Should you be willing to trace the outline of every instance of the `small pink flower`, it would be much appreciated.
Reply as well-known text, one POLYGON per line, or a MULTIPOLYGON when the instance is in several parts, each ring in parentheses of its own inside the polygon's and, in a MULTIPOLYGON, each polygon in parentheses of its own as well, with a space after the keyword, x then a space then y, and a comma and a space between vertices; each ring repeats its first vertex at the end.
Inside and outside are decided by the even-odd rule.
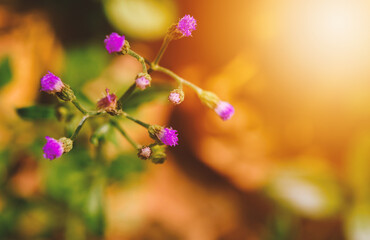
POLYGON ((136 83, 136 85, 139 89, 144 90, 145 90, 149 85, 150 87, 151 81, 150 75, 142 73, 140 75, 139 73, 135 81, 136 83))
POLYGON ((104 39, 105 46, 107 50, 110 54, 116 52, 120 52, 125 43, 125 37, 124 35, 120 36, 120 35, 114 32, 107 36, 106 37, 105 41, 104 39))
POLYGON ((171 91, 168 97, 168 99, 171 103, 176 104, 176 105, 181 103, 182 101, 183 103, 184 97, 184 92, 180 89, 176 89, 171 91))
POLYGON ((152 153, 152 151, 150 147, 149 146, 145 146, 140 149, 139 150, 138 156, 142 159, 145 159, 143 160, 150 158, 150 157, 152 153))
POLYGON ((221 119, 225 121, 226 120, 230 119, 233 115, 235 111, 233 106, 227 102, 223 101, 220 101, 214 110, 221 118, 221 119))
POLYGON ((65 86, 61 79, 49 71, 48 74, 44 75, 41 79, 41 91, 44 91, 48 93, 52 93, 61 92, 62 90, 65 86))
POLYGON ((177 28, 183 35, 184 36, 188 37, 192 35, 192 31, 195 30, 196 30, 197 23, 195 19, 191 16, 190 15, 186 15, 181 19, 180 20, 177 25, 177 28))

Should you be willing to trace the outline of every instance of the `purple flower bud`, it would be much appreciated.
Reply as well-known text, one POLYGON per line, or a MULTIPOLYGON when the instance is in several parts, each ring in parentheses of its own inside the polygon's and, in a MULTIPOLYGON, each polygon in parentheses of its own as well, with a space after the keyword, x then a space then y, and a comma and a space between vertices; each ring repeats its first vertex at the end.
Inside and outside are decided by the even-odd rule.
POLYGON ((120 36, 120 35, 114 32, 107 36, 106 37, 105 41, 104 39, 105 46, 107 50, 110 54, 114 52, 120 52, 125 43, 125 37, 124 35, 120 36))
POLYGON ((226 120, 230 119, 233 115, 235 111, 233 106, 227 102, 223 101, 220 101, 214 110, 221 118, 221 119, 225 121, 226 120))
POLYGON ((61 92, 62 90, 65 86, 61 79, 49 71, 48 74, 44 75, 41 79, 41 91, 44 91, 48 93, 52 93, 61 92))
POLYGON ((168 97, 168 99, 171 103, 176 104, 176 105, 181 103, 182 101, 183 103, 184 97, 184 92, 180 89, 175 89, 171 91, 168 97))
POLYGON ((139 73, 135 81, 136 82, 136 86, 140 89, 143 90, 147 88, 149 85, 150 87, 151 82, 151 78, 149 74, 143 73, 139 73))
POLYGON ((46 136, 47 141, 43 148, 44 156, 43 154, 44 158, 46 158, 52 160, 61 156, 62 156, 63 152, 64 152, 63 143, 53 138, 46 136))
POLYGON ((107 96, 101 99, 97 102, 97 108, 100 110, 104 110, 108 112, 111 112, 116 110, 117 106, 117 96, 114 94, 109 94, 109 90, 110 91, 107 87, 106 92, 107 96))
POLYGON ((193 17, 189 15, 185 15, 178 23, 177 25, 177 29, 181 32, 182 32, 183 36, 189 37, 190 36, 191 36, 193 30, 195 30, 197 25, 196 21, 193 17))
POLYGON ((163 143, 166 145, 170 146, 174 146, 178 145, 178 137, 177 130, 173 130, 172 128, 163 128, 157 135, 158 139, 163 143))
POLYGON ((150 147, 148 146, 143 146, 140 150, 139 148, 138 156, 142 159, 146 160, 146 159, 150 158, 150 157, 152 153, 152 151, 150 147))

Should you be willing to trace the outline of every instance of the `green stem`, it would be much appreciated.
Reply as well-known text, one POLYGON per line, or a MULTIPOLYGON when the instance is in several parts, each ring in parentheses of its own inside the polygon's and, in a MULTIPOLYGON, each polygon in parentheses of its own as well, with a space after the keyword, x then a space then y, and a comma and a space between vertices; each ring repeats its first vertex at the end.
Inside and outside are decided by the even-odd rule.
POLYGON ((166 37, 165 37, 163 41, 160 49, 153 63, 153 65, 158 65, 163 55, 169 44, 171 40, 170 38, 166 37))
POLYGON ((84 114, 87 114, 88 112, 86 109, 81 106, 77 100, 73 100, 72 102, 79 111, 84 114))
POLYGON ((124 102, 126 102, 134 91, 136 87, 136 83, 134 82, 126 91, 119 99, 118 102, 120 102, 120 103, 123 107, 124 102))
POLYGON ((74 132, 70 139, 73 140, 75 140, 81 129, 86 120, 91 116, 89 115, 85 115, 82 119, 77 127, 74 132))
POLYGON ((109 122, 111 122, 113 126, 117 128, 118 130, 126 139, 135 149, 138 149, 139 148, 138 144, 135 143, 127 134, 119 124, 116 120, 112 120, 109 122))
POLYGON ((127 53, 138 60, 142 65, 143 71, 145 73, 149 72, 147 70, 147 69, 145 61, 145 59, 141 56, 132 50, 130 48, 127 53))
POLYGON ((199 87, 192 83, 182 78, 172 71, 166 68, 162 67, 158 65, 152 65, 151 68, 155 71, 161 72, 167 75, 172 77, 173 78, 178 82, 180 87, 182 87, 182 84, 184 84, 190 87, 198 93, 198 94, 202 92, 203 90, 199 87))
POLYGON ((146 128, 149 128, 150 126, 150 125, 139 120, 134 118, 126 113, 124 113, 124 116, 128 119, 146 128))

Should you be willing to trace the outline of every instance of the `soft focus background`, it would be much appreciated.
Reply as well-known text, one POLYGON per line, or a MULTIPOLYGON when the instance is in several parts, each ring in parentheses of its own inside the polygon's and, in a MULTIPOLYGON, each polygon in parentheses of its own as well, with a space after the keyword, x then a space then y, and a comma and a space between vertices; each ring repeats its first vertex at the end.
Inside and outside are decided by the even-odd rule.
MULTIPOLYGON (((234 240, 245 239, 370 240, 370 2, 365 0, 262 0, 258 1, 242 0, 63 0, 1 0, 0 5, 0 239, 143 239, 234 240), (172 84, 171 80, 161 74, 153 74, 154 82, 163 84, 138 97, 126 107, 141 120, 155 124, 171 125, 180 132, 180 145, 170 150, 168 160, 161 166, 137 159, 129 144, 115 130, 104 128, 95 132, 107 119, 100 118, 85 125, 71 152, 52 162, 41 157, 46 135, 56 138, 69 135, 81 116, 72 117, 73 107, 39 91, 39 80, 49 70, 61 76, 74 90, 85 106, 92 109, 107 87, 117 94, 124 92, 140 69, 140 63, 128 56, 111 56, 104 49, 103 40, 112 30, 125 35, 134 50, 150 59, 154 58, 167 28, 185 14, 192 14, 199 22, 193 37, 171 43, 161 63, 188 80, 214 92, 235 106, 236 112, 231 120, 222 122, 215 113, 201 105, 194 93, 187 88, 185 102, 176 108, 167 103, 163 83, 172 84), (16 109, 41 104, 44 116, 32 116, 32 112, 25 114, 38 121, 22 120, 16 113, 16 109)), ((150 142, 144 129, 125 121, 123 126, 141 145, 150 142)))

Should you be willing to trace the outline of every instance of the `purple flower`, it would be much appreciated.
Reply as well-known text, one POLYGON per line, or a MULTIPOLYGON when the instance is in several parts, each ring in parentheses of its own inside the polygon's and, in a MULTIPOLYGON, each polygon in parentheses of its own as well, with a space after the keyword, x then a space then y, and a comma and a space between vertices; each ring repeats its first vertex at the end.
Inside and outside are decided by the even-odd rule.
POLYGON ((143 90, 147 88, 149 86, 150 86, 151 81, 150 80, 146 75, 140 75, 136 78, 135 83, 136 81, 136 85, 139 89, 143 90))
POLYGON ((62 156, 63 152, 64 152, 63 143, 53 138, 46 136, 47 141, 43 148, 44 156, 43 154, 44 158, 46 158, 52 160, 61 156, 62 156))
POLYGON ((157 135, 158 139, 163 143, 166 145, 170 146, 174 146, 178 145, 178 143, 177 130, 173 130, 172 128, 163 128, 157 135))
POLYGON ((61 92, 62 90, 65 86, 61 79, 49 71, 48 74, 44 75, 41 79, 41 91, 44 91, 48 93, 52 93, 61 92))
POLYGON ((107 87, 106 92, 107 96, 101 99, 97 102, 97 108, 100 110, 104 110, 108 112, 111 111, 115 111, 117 106, 117 96, 114 94, 109 94, 109 90, 107 87))
POLYGON ((105 41, 104 39, 105 46, 107 50, 110 54, 114 52, 120 52, 125 43, 125 37, 124 35, 120 36, 120 35, 114 32, 107 36, 106 37, 105 41))
POLYGON ((184 36, 188 37, 192 35, 192 31, 196 29, 197 24, 195 19, 191 16, 190 15, 186 15, 178 22, 177 27, 177 28, 183 35, 184 36))
POLYGON ((220 101, 214 110, 221 118, 221 119, 225 121, 226 120, 230 119, 233 115, 235 111, 233 106, 227 102, 223 101, 220 101))

